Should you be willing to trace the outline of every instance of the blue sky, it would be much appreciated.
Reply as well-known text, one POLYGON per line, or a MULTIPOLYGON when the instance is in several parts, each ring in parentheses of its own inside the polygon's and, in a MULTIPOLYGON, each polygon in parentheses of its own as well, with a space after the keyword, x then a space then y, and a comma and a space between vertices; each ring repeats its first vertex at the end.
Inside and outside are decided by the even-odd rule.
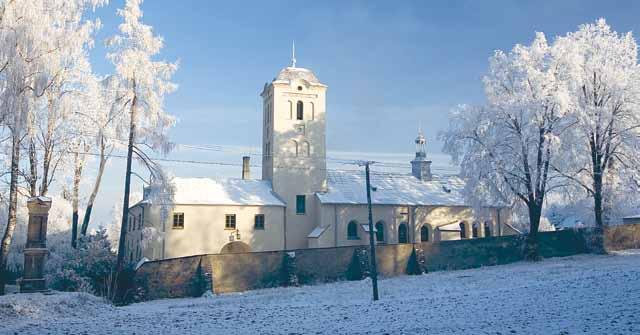
MULTIPOLYGON (((298 66, 312 69, 329 88, 327 95, 327 142, 329 155, 344 157, 386 157, 395 161, 405 161, 411 157, 417 124, 421 122, 428 140, 428 153, 433 157, 435 166, 447 166, 448 160, 440 154, 441 144, 436 141, 437 132, 447 126, 447 112, 457 104, 483 102, 481 79, 487 68, 487 60, 496 49, 509 50, 515 43, 528 43, 533 39, 535 31, 543 31, 549 39, 576 29, 578 25, 604 17, 618 32, 639 31, 640 1, 282 1, 180 1, 148 0, 143 4, 144 20, 166 39, 161 58, 180 61, 181 66, 174 78, 180 89, 166 99, 166 110, 180 120, 170 136, 174 142, 186 144, 227 145, 239 147, 232 153, 215 153, 192 150, 178 150, 170 158, 239 162, 245 148, 260 148, 261 130, 261 105, 259 94, 265 82, 269 81, 290 62, 291 42, 295 40, 298 66)), ((115 33, 119 19, 115 14, 116 8, 122 7, 123 1, 111 1, 110 5, 96 11, 104 25, 91 56, 96 72, 107 74, 114 70, 104 57, 103 40, 115 33)), ((113 203, 120 199, 123 164, 115 160, 109 168, 104 190, 98 200, 103 218, 113 203)), ((189 166, 175 164, 167 166, 178 175, 209 176, 238 176, 237 167, 189 166)), ((259 177, 259 170, 254 168, 254 177, 259 177)))

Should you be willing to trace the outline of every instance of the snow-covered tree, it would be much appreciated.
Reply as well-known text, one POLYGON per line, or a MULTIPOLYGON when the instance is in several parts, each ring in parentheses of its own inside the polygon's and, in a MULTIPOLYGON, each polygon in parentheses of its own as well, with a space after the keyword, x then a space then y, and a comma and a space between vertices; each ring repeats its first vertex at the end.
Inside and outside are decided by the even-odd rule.
MULTIPOLYGON (((619 34, 611 29, 603 18, 594 23, 581 25, 578 30, 558 39, 554 44, 554 57, 559 61, 558 70, 568 89, 571 109, 568 115, 573 125, 563 136, 562 147, 564 158, 554 168, 581 188, 593 199, 592 209, 596 226, 601 229, 608 219, 625 214, 625 199, 634 200, 640 187, 640 161, 638 155, 640 148, 640 70, 637 57, 637 44, 631 33, 619 34)), ((577 194, 580 190, 574 188, 569 191, 577 194)))
POLYGON ((167 138, 167 130, 175 124, 175 118, 164 111, 164 96, 176 90, 176 85, 169 81, 177 68, 177 64, 153 59, 159 53, 163 46, 163 39, 153 34, 152 27, 141 23, 142 13, 140 6, 143 0, 127 0, 123 9, 118 10, 118 14, 122 17, 124 22, 119 26, 120 34, 110 39, 108 45, 112 51, 107 55, 115 66, 117 78, 119 82, 119 95, 117 99, 117 107, 127 111, 129 118, 127 161, 121 230, 117 266, 117 271, 123 268, 124 244, 127 229, 131 171, 131 166, 134 152, 141 163, 148 168, 152 176, 152 181, 167 182, 158 165, 152 162, 149 156, 142 150, 141 143, 155 151, 166 153, 171 149, 171 144, 167 138))
MULTIPOLYGON (((0 1, 0 121, 12 143, 11 150, 7 223, 0 247, 0 294, 4 293, 4 270, 17 220, 18 181, 20 174, 20 165, 21 147, 25 138, 29 139, 29 148, 35 146, 35 127, 38 116, 36 112, 46 107, 45 99, 56 97, 55 90, 68 67, 74 65, 65 63, 69 58, 63 55, 71 50, 73 45, 89 30, 86 22, 82 21, 84 12, 90 8, 105 2, 104 0, 49 0, 45 2, 33 0, 0 1)), ((33 176, 37 174, 35 156, 30 155, 30 173, 28 173, 29 192, 32 196, 37 190, 33 176)), ((40 188, 46 191, 50 178, 48 173, 42 179, 44 186, 40 188)))
POLYGON ((553 180, 555 176, 550 168, 557 155, 560 135, 564 129, 563 117, 567 109, 567 92, 562 81, 558 80, 555 63, 545 37, 542 33, 538 33, 530 46, 516 45, 508 54, 498 50, 491 58, 489 72, 483 80, 488 101, 485 106, 462 106, 452 112, 449 129, 439 135, 444 141, 444 151, 450 154, 455 162, 460 164, 462 177, 467 180, 466 193, 471 201, 479 208, 483 204, 498 202, 525 207, 529 225, 527 257, 537 258, 537 238, 545 197, 554 187, 553 180))

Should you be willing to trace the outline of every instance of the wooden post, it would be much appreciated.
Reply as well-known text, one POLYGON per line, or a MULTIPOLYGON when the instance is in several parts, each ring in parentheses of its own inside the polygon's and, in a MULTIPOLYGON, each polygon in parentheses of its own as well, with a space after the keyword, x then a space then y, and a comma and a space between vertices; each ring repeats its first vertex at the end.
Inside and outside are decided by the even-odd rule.
POLYGON ((29 216, 26 246, 24 252, 24 273, 23 278, 20 282, 20 292, 25 293, 39 292, 46 291, 46 285, 44 277, 44 267, 47 255, 46 242, 48 215, 51 205, 51 199, 43 196, 29 198, 27 202, 29 216))

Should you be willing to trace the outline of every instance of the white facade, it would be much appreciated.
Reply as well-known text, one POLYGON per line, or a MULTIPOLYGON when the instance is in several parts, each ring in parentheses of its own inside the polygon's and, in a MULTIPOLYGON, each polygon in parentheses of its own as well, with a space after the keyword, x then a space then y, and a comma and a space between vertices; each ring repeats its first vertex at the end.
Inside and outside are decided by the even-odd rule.
MULTIPOLYGON (((132 208, 133 230, 128 234, 126 250, 132 261, 142 258, 160 259, 210 253, 285 250, 367 244, 369 237, 364 172, 351 173, 327 170, 326 159, 326 85, 322 84, 311 70, 295 67, 295 60, 291 67, 284 68, 272 82, 265 84, 262 92, 263 110, 262 180, 233 179, 215 180, 204 178, 176 178, 176 195, 166 218, 162 219, 160 207, 147 198, 132 208), (146 227, 161 233, 150 239, 143 236, 146 227), (230 227, 230 215, 234 217, 233 227, 230 227)), ((464 182, 455 176, 433 176, 430 169, 431 161, 426 160, 425 139, 421 132, 416 139, 416 157, 411 163, 411 175, 389 175, 373 173, 371 177, 373 213, 378 243, 411 243, 502 235, 516 233, 505 220, 509 213, 502 207, 487 208, 482 219, 476 218, 463 196, 464 182)))

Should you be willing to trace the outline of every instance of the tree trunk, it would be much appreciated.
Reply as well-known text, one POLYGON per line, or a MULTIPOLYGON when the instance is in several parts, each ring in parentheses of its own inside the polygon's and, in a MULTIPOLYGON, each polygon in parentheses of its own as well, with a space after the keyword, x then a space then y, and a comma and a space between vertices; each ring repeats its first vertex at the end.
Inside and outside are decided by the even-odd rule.
POLYGON ((20 140, 19 135, 14 134, 12 141, 11 175, 10 179, 9 206, 7 224, 0 246, 0 295, 4 295, 5 291, 5 286, 7 278, 7 260, 13 236, 17 222, 17 200, 18 192, 17 192, 19 172, 20 140))
POLYGON ((81 233, 84 237, 86 235, 89 223, 94 202, 99 190, 104 170, 106 165, 107 159, 105 152, 105 144, 104 137, 101 138, 100 161, 97 175, 92 192, 89 197, 84 215, 82 224, 81 229, 81 233))
POLYGON ((540 256, 539 257, 538 233, 542 210, 542 205, 540 205, 534 200, 527 204, 528 208, 530 225, 530 229, 526 239, 525 250, 524 255, 525 259, 535 261, 539 260, 540 256))
MULTIPOLYGON (((116 272, 120 273, 123 269, 125 253, 126 235, 128 227, 129 205, 130 187, 131 171, 133 148, 135 138, 136 124, 136 109, 137 97, 134 95, 131 106, 130 130, 129 135, 127 155, 127 160, 125 177, 122 220, 121 221, 121 229, 120 233, 117 259, 116 266, 116 272)), ((135 81, 134 83, 134 93, 135 91, 135 81)))
POLYGON ((79 186, 81 178, 83 165, 83 160, 77 151, 74 156, 75 162, 74 176, 72 196, 72 238, 71 243, 73 248, 76 248, 77 244, 77 237, 79 214, 78 215, 79 207, 79 186))
POLYGON ((29 141, 29 156, 30 172, 30 176, 28 182, 29 184, 30 196, 35 198, 38 194, 37 193, 37 156, 34 139, 31 137, 29 141))

